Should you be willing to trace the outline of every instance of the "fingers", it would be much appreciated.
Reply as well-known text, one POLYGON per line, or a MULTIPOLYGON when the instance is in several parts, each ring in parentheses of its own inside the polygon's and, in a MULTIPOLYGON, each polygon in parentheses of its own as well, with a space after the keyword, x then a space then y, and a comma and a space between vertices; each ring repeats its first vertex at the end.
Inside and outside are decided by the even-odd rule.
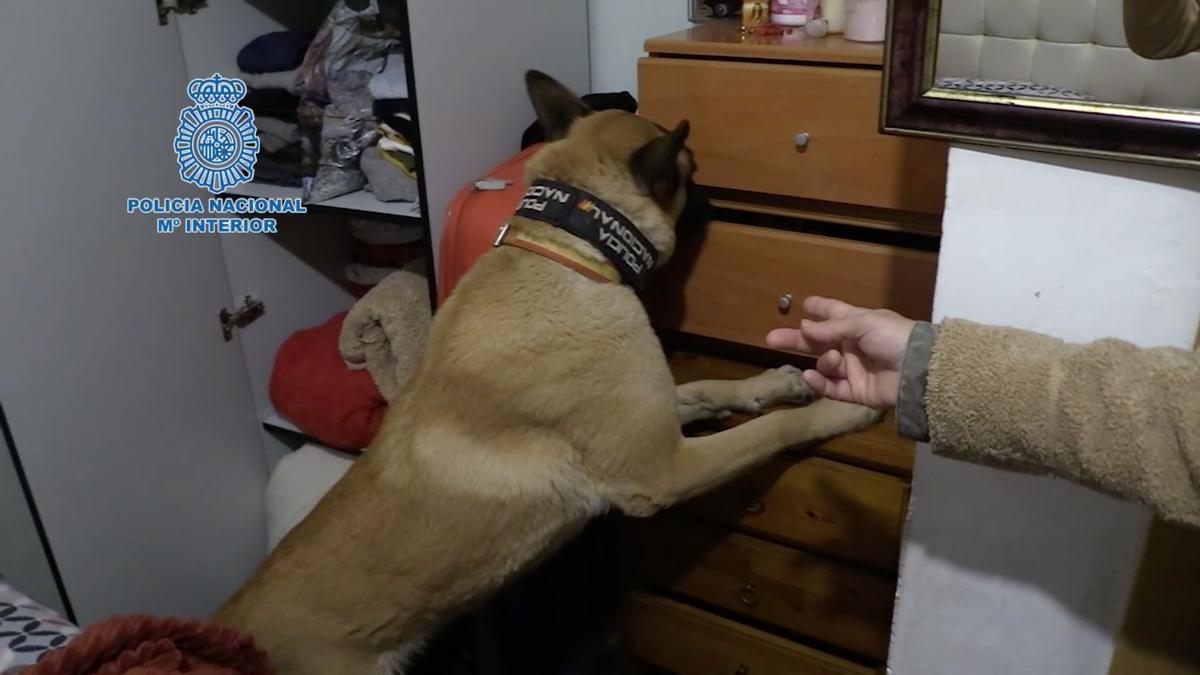
POLYGON ((823 319, 837 319, 851 316, 862 313, 868 310, 839 300, 820 296, 808 296, 803 303, 803 311, 823 319))
POLYGON ((772 348, 808 353, 816 353, 821 350, 815 348, 808 342, 800 329, 790 328, 779 328, 769 332, 766 338, 767 345, 772 348))
POLYGON ((831 380, 815 370, 806 370, 803 374, 804 381, 819 395, 828 398, 851 403, 860 403, 854 397, 850 383, 846 380, 831 380))
POLYGON ((827 378, 838 380, 847 378, 848 374, 847 366, 845 358, 843 354, 836 350, 829 350, 822 354, 818 359, 816 363, 816 370, 827 378))
POLYGON ((862 315, 856 315, 817 322, 802 320, 801 329, 803 340, 806 344, 831 346, 840 344, 844 342, 859 339, 865 331, 865 325, 862 315))

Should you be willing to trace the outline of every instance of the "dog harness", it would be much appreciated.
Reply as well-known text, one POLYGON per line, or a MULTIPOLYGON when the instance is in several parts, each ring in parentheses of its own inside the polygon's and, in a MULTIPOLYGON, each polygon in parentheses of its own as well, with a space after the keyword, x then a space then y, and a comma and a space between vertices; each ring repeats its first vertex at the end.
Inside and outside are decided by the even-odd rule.
POLYGON ((527 233, 511 231, 507 222, 502 226, 493 246, 510 245, 544 256, 597 281, 627 284, 637 290, 641 290, 658 257, 658 251, 631 221, 610 205, 586 191, 558 181, 539 179, 532 183, 521 200, 515 215, 546 223, 563 230, 593 245, 609 261, 607 266, 585 259, 576 251, 548 240, 540 240, 527 233))

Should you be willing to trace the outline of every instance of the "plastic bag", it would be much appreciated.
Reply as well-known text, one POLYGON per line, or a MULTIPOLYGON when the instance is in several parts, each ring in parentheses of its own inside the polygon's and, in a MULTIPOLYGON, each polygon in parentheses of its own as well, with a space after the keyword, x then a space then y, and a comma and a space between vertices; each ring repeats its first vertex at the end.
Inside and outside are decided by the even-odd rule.
POLYGON ((377 0, 356 0, 361 9, 352 9, 346 0, 338 0, 314 42, 319 53, 306 55, 307 71, 302 65, 301 82, 304 100, 315 101, 325 97, 327 102, 322 113, 315 177, 306 183, 302 200, 307 203, 321 202, 362 188, 367 181, 358 166, 362 152, 377 141, 372 99, 367 86, 371 77, 383 69, 387 52, 398 43, 398 32, 382 23, 377 0), (310 66, 308 55, 320 58, 316 71, 310 66))

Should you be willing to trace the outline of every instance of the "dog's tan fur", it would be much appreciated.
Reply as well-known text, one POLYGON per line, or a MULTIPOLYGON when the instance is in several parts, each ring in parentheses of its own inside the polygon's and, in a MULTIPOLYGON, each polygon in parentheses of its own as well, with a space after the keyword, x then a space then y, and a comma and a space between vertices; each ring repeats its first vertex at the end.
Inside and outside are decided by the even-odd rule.
MULTIPOLYGON (((353 675, 403 670, 403 660, 442 624, 460 614, 550 553, 596 515, 612 507, 643 517, 711 488, 784 448, 863 428, 878 418, 871 410, 829 401, 773 412, 712 436, 684 438, 681 422, 812 396, 795 368, 776 369, 745 381, 708 381, 675 387, 660 345, 637 296, 626 286, 596 282, 562 265, 526 251, 504 246, 483 255, 435 317, 423 358, 401 398, 394 402, 375 441, 310 515, 288 534, 246 585, 215 614, 214 620, 249 632, 270 654, 281 675, 353 675)), ((667 258, 674 247, 674 226, 685 202, 681 184, 668 195, 630 168, 631 155, 668 134, 641 118, 617 110, 589 114, 571 94, 547 77, 531 73, 529 83, 535 106, 554 139, 529 162, 529 176, 559 179, 596 194, 627 215, 667 258)), ((544 223, 514 217, 510 226, 603 260, 588 244, 544 223)), ((675 146, 669 160, 686 177, 692 169, 690 153, 675 146)))

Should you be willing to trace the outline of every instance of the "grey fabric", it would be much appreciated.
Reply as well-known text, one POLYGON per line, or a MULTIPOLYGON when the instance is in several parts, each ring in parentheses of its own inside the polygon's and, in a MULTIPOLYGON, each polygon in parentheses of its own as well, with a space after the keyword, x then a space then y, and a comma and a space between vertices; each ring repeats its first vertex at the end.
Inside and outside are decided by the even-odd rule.
POLYGON ((380 155, 381 151, 376 147, 370 147, 363 152, 360 166, 368 181, 369 188, 376 197, 382 201, 416 201, 418 197, 418 184, 416 179, 408 175, 404 171, 380 155))
POLYGON ((928 371, 937 334, 937 327, 927 322, 918 322, 913 330, 908 342, 902 367, 896 409, 897 431, 902 437, 925 442, 929 440, 928 420, 925 408, 925 397, 928 371))

